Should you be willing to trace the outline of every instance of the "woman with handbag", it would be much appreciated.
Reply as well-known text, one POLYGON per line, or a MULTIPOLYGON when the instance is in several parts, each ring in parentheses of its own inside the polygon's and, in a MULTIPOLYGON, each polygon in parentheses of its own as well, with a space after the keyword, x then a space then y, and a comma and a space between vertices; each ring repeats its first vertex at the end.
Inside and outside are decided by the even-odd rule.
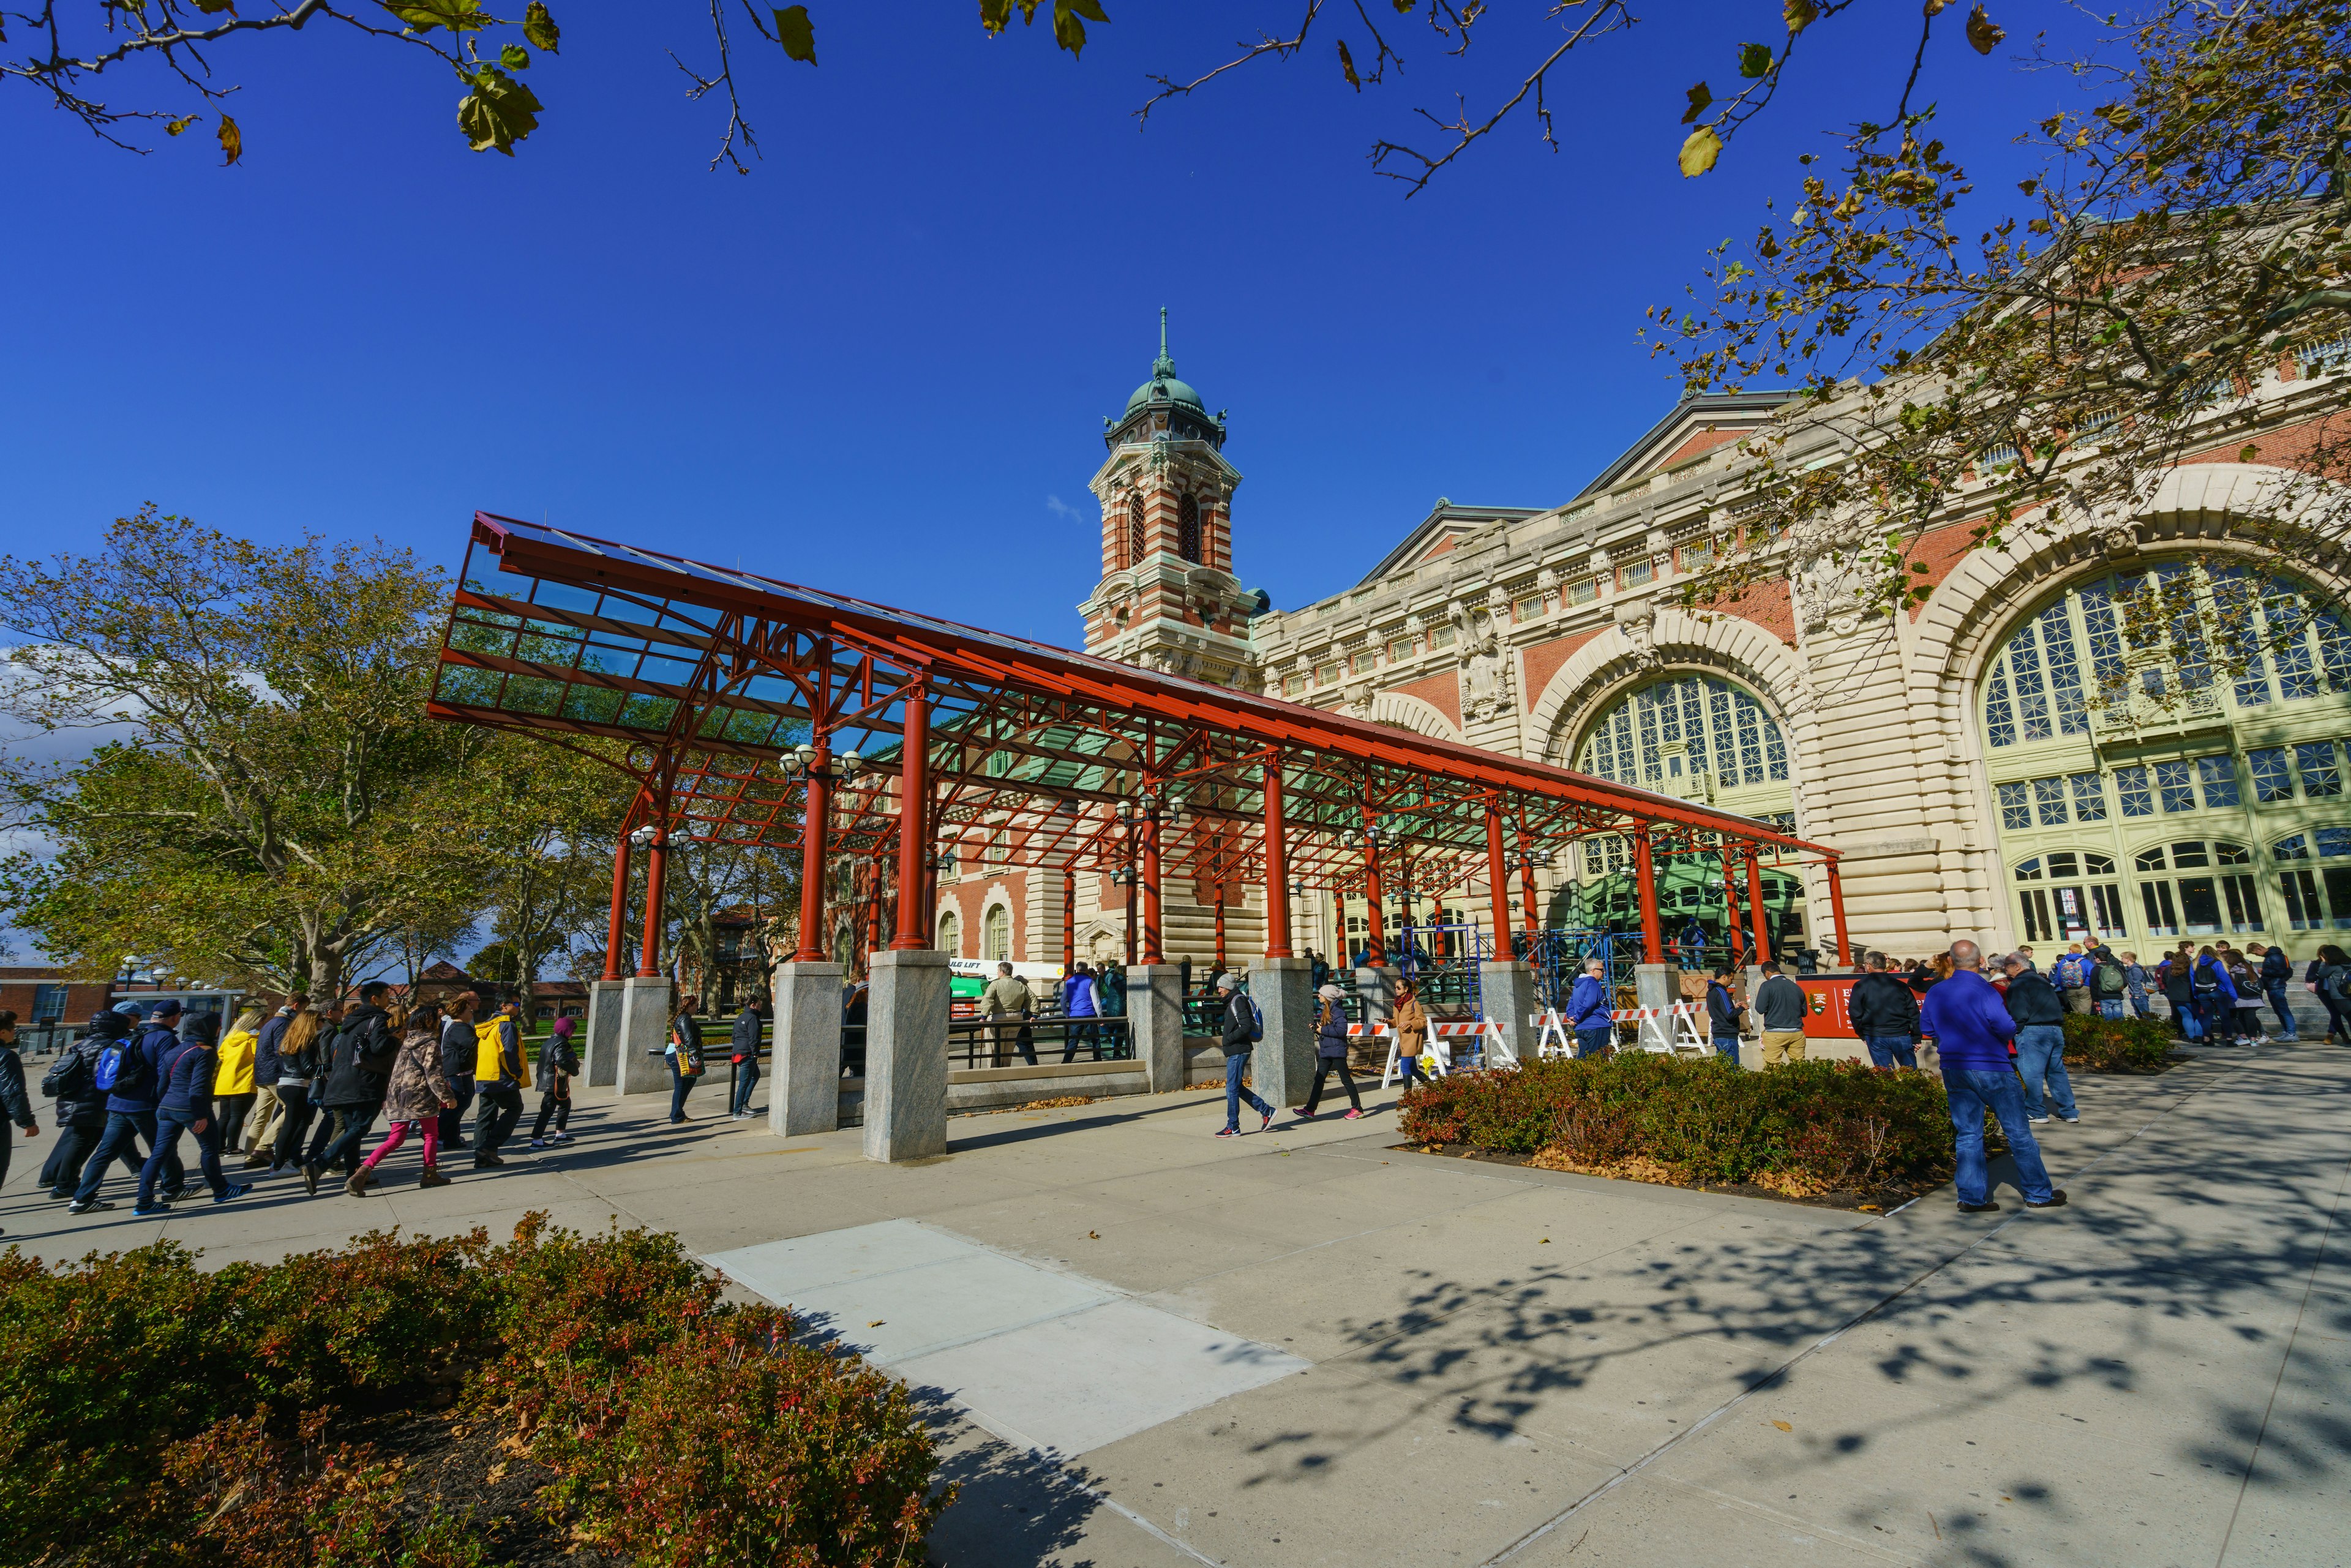
POLYGON ((700 998, 690 993, 680 998, 679 1008, 672 1021, 665 1054, 673 1079, 673 1092, 669 1124, 681 1124, 686 1120, 684 1110, 686 1095, 705 1071, 701 1028, 692 1014, 700 998))

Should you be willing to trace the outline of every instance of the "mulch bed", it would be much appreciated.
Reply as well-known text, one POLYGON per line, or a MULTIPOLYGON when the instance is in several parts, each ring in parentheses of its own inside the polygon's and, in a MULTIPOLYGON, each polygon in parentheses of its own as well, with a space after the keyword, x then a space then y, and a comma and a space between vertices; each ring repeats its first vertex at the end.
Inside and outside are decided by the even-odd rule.
MULTIPOLYGON (((1752 1197, 1797 1206, 1852 1212, 1887 1212, 1949 1183, 1891 1186, 1876 1192, 1841 1191, 1794 1198, 1773 1189, 1748 1183, 1685 1184, 1666 1182, 1640 1182, 1644 1185, 1673 1186, 1682 1190, 1752 1197)), ((1538 1169, 1532 1155, 1490 1151, 1466 1145, 1405 1143, 1390 1146, 1396 1151, 1538 1169)), ((2004 1152, 2004 1144, 1988 1137, 1988 1153, 2004 1152)), ((1596 1179, 1639 1181, 1635 1176, 1606 1176, 1596 1179)))
POLYGON ((381 1456, 402 1464, 408 1516, 421 1519, 427 1509, 451 1515, 471 1514, 489 1561, 505 1568, 632 1568, 632 1558, 573 1540, 570 1520, 550 1516, 538 1496, 557 1476, 508 1446, 505 1431, 495 1425, 446 1411, 386 1414, 336 1427, 332 1436, 340 1440, 372 1444, 381 1456))

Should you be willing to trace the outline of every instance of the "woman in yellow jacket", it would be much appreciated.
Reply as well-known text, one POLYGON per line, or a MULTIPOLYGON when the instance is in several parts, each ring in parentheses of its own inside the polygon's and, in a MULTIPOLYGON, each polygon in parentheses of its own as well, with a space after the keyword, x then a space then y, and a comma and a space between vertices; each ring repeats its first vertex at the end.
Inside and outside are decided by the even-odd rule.
POLYGON ((259 1009, 248 1009, 240 1014, 230 1031, 222 1038, 216 1050, 217 1063, 214 1084, 214 1115, 220 1131, 219 1149, 231 1150, 240 1148, 245 1128, 256 1099, 255 1065, 257 1031, 265 1015, 259 1009))

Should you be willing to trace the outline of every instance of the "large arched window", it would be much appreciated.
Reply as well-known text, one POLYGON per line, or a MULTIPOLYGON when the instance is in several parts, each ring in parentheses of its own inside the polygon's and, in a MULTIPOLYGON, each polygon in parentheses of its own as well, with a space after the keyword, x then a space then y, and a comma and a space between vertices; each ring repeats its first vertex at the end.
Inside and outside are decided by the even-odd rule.
POLYGON ((2343 737, 2351 734, 2351 634, 2308 586, 2241 570, 2173 559, 2073 585, 2032 612, 2000 646, 1978 693, 1992 812, 2008 870, 2010 907, 2024 940, 2160 939, 2351 928, 2351 814, 2344 797, 2343 737), (2328 878, 2320 841, 2339 847, 2343 875, 2328 878))
POLYGON ((959 918, 956 913, 951 910, 941 913, 938 918, 935 948, 952 956, 961 956, 961 937, 959 918))
POLYGON ((991 961, 1008 960, 1012 956, 1010 912, 1007 904, 998 904, 987 908, 983 916, 982 958, 991 961))
POLYGON ((1779 787, 1777 792, 1786 796, 1791 774, 1782 729, 1753 695, 1717 678, 1691 676, 1663 681, 1629 693, 1602 715, 1586 736, 1579 765, 1582 770, 1620 783, 1675 794, 1704 794, 1779 787))
POLYGON ((1196 499, 1188 494, 1181 498, 1179 508, 1179 529, 1178 552, 1185 560, 1197 564, 1201 559, 1201 531, 1199 508, 1196 499))

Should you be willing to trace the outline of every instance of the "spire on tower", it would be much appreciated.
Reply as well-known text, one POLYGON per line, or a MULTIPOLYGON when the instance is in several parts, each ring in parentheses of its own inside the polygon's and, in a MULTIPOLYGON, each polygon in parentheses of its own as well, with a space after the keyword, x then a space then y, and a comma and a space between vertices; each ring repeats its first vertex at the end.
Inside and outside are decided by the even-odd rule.
POLYGON ((1159 308, 1160 325, 1160 342, 1158 354, 1153 367, 1154 379, 1172 378, 1176 373, 1176 368, 1168 350, 1167 340, 1167 308, 1164 306, 1159 308))

